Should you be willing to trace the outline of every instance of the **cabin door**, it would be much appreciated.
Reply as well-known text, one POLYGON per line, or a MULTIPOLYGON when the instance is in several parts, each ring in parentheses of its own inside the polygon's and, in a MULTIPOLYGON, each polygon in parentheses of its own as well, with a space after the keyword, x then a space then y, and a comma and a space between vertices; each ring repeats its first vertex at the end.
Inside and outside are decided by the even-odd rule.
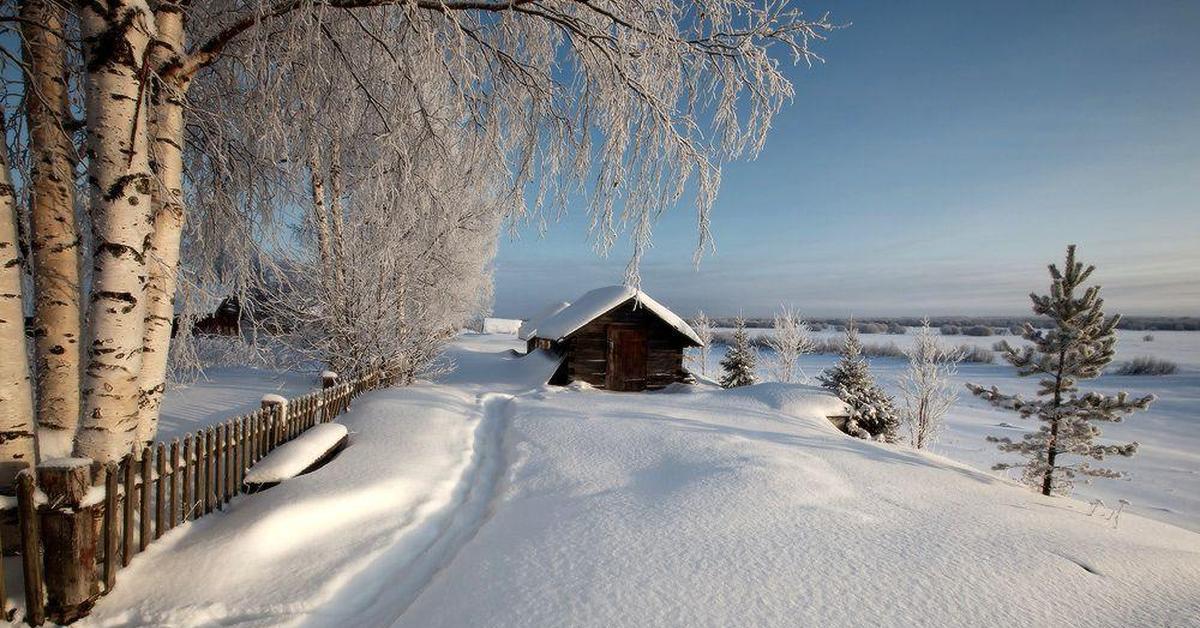
POLYGON ((644 390, 646 386, 647 360, 646 337, 644 331, 636 328, 617 326, 609 326, 608 331, 608 351, 606 375, 606 388, 615 391, 637 391, 644 390))

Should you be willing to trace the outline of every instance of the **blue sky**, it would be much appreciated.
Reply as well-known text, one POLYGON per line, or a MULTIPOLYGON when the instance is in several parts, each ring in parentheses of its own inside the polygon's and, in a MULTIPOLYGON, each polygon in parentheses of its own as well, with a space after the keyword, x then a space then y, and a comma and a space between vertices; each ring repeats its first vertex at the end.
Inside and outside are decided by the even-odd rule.
MULTIPOLYGON (((713 219, 717 250, 695 270, 690 261, 697 234, 690 204, 672 209, 656 227, 655 245, 643 266, 643 288, 681 313, 766 315, 784 302, 812 316, 1028 313, 1028 292, 1048 285, 1045 264, 1060 258, 1067 243, 1078 243, 1082 260, 1094 263, 1110 310, 1134 314, 1200 315, 1200 3, 1192 0, 1136 2, 842 2, 819 4, 798 0, 807 12, 830 10, 836 19, 853 23, 819 47, 827 64, 790 70, 798 96, 777 119, 766 148, 757 161, 727 164, 713 219)), ((629 253, 623 245, 601 260, 590 246, 582 201, 542 237, 529 227, 501 243, 496 272, 496 314, 524 316, 552 301, 569 300, 594 286, 619 282, 629 253)))

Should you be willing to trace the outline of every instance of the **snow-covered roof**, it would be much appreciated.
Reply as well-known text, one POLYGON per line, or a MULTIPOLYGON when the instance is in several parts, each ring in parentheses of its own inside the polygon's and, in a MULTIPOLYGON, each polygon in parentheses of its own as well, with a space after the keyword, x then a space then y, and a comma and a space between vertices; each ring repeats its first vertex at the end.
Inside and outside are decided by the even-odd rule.
POLYGON ((568 336, 596 318, 636 297, 639 307, 644 307, 699 346, 703 344, 694 330, 680 317, 645 293, 623 285, 615 285, 595 289, 583 295, 569 306, 541 321, 528 333, 528 337, 536 337, 559 340, 568 336))
POLYGON ((570 306, 570 302, 563 301, 549 305, 527 320, 522 324, 518 333, 518 337, 523 340, 529 339, 539 324, 544 320, 560 312, 570 306))

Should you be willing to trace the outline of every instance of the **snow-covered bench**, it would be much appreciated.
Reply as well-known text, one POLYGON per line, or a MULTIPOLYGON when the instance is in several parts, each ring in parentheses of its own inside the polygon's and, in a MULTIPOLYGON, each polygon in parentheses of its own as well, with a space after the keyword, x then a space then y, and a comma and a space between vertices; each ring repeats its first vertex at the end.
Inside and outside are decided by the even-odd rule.
POLYGON ((244 481, 248 491, 260 490, 271 487, 281 482, 314 470, 331 460, 348 442, 348 432, 346 426, 336 423, 323 423, 314 426, 286 444, 280 446, 256 463, 246 475, 244 481))

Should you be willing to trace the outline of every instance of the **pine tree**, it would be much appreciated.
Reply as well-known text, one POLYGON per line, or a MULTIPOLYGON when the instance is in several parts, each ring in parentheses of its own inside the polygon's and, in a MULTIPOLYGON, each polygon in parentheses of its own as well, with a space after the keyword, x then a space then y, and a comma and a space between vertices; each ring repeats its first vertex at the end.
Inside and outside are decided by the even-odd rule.
POLYGON ((754 348, 751 343, 744 318, 740 316, 736 319, 733 343, 729 347, 725 357, 720 362, 723 372, 719 382, 724 389, 756 384, 755 373, 757 358, 754 348))
POLYGON ((871 438, 891 442, 895 441, 899 420, 891 399, 876 383, 870 373, 868 361, 862 356, 862 347, 854 321, 851 319, 847 325, 841 361, 817 377, 822 386, 832 391, 850 407, 850 416, 847 422, 847 432, 860 438, 871 438))
POLYGON ((1075 245, 1069 245, 1064 269, 1049 265, 1052 281, 1050 295, 1030 294, 1034 313, 1051 319, 1053 327, 1041 331, 1026 323, 1022 336, 1033 345, 1020 350, 1003 343, 1003 355, 1022 377, 1040 376, 1037 399, 1028 400, 973 384, 967 384, 969 391, 996 406, 1015 411, 1027 418, 1035 415, 1041 423, 1037 431, 1025 434, 1021 441, 989 436, 988 441, 997 443, 1001 451, 1022 454, 1025 462, 996 464, 994 469, 1022 468, 1024 480, 1046 495, 1069 492, 1076 476, 1115 478, 1122 474, 1110 469, 1093 467, 1085 461, 1065 465, 1060 457, 1069 455, 1101 460, 1107 455, 1133 456, 1138 444, 1098 445, 1093 440, 1101 434, 1094 421, 1120 422, 1125 414, 1146 408, 1154 399, 1153 395, 1132 399, 1123 391, 1111 397, 1092 392, 1080 394, 1076 381, 1097 378, 1113 357, 1119 316, 1104 317, 1098 286, 1082 287, 1095 268, 1075 261, 1075 245))

